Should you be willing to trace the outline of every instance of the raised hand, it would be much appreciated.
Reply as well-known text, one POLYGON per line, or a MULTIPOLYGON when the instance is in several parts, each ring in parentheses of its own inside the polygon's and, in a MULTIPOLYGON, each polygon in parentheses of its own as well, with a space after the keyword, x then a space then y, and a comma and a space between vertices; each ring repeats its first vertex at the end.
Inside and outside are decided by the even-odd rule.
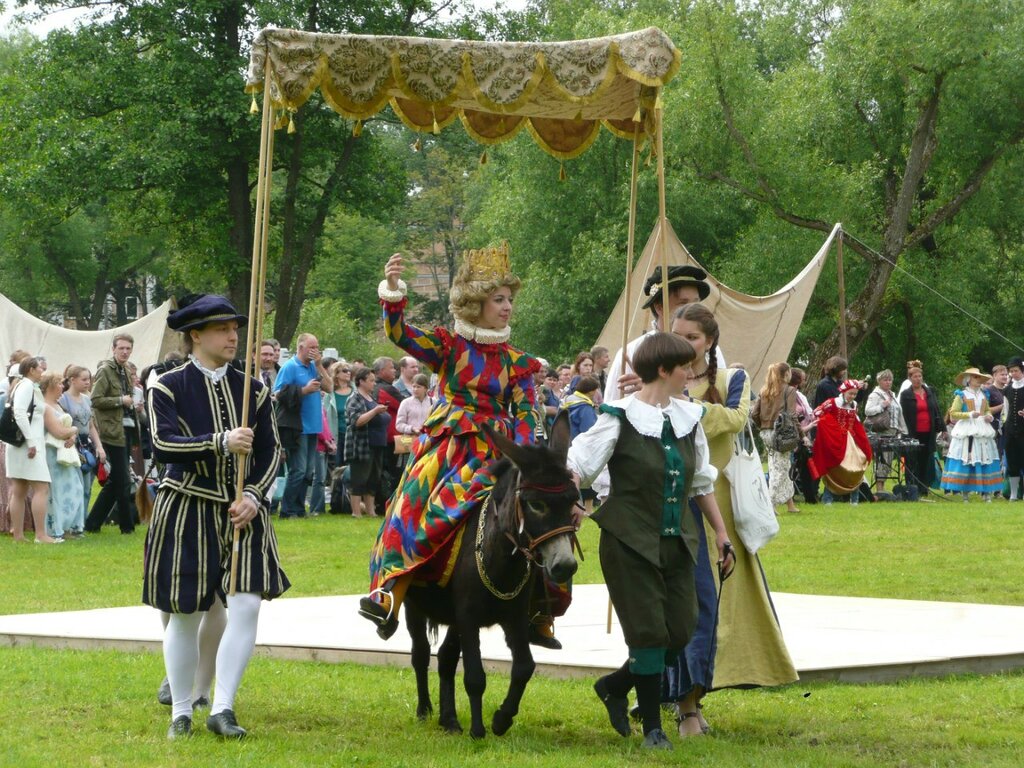
POLYGON ((395 253, 389 259, 385 266, 385 277, 387 281, 389 290, 396 291, 399 289, 399 282, 403 269, 403 256, 399 253, 395 253))

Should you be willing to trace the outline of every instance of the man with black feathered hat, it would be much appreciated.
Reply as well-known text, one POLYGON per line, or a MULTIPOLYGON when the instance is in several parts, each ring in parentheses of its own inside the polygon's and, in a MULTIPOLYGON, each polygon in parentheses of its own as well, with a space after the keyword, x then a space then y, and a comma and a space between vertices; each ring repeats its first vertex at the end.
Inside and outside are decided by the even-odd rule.
POLYGON ((245 375, 231 364, 238 349, 238 328, 247 322, 224 297, 203 294, 168 316, 168 327, 182 333, 189 362, 161 376, 150 388, 149 409, 155 458, 167 466, 156 499, 145 547, 143 602, 170 614, 162 646, 172 699, 172 723, 167 736, 174 738, 191 735, 192 691, 199 653, 198 635, 201 619, 217 599, 226 602, 229 619, 217 653, 215 692, 206 728, 223 737, 240 738, 247 734, 234 717, 234 698, 254 647, 261 600, 280 596, 290 585, 280 565, 276 539, 265 500, 279 465, 279 442, 268 389, 257 379, 250 379, 247 428, 241 428, 245 375), (240 529, 237 594, 228 596, 233 529, 240 529), (235 501, 235 481, 238 461, 245 462, 244 495, 235 501))
MULTIPOLYGON (((706 272, 698 267, 690 265, 675 265, 668 268, 669 317, 679 308, 688 304, 703 302, 711 294, 706 272)), ((617 400, 640 389, 641 382, 629 363, 623 368, 622 350, 619 349, 607 371, 607 376, 603 397, 605 403, 617 400)), ((627 344, 627 359, 631 362, 633 354, 647 333, 662 330, 661 315, 663 304, 663 291, 667 287, 663 284, 661 267, 657 266, 644 283, 644 298, 643 308, 652 310, 651 330, 627 344)), ((725 369, 725 362, 719 348, 718 353, 718 368, 725 369)))

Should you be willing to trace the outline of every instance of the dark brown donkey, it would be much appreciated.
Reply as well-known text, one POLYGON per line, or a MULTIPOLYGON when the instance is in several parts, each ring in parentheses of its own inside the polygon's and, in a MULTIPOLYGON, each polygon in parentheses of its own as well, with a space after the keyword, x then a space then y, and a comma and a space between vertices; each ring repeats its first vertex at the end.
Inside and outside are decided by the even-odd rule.
POLYGON ((496 481, 491 497, 480 511, 467 517, 464 538, 449 581, 443 589, 435 584, 410 587, 405 604, 405 621, 412 640, 412 661, 418 688, 417 717, 425 720, 433 711, 427 683, 431 650, 427 631, 443 624, 449 628, 437 653, 440 684, 440 725, 450 732, 462 732, 455 708, 455 672, 462 653, 464 685, 471 707, 471 736, 481 738, 486 734, 482 713, 482 699, 487 682, 480 651, 480 628, 501 625, 512 657, 508 695, 493 716, 492 729, 497 736, 507 732, 519 710, 520 701, 535 668, 528 640, 531 595, 535 579, 541 578, 543 569, 554 583, 565 583, 575 572, 573 510, 579 496, 565 465, 569 441, 568 419, 564 411, 555 422, 549 446, 519 446, 488 428, 486 432, 504 457, 496 466, 496 481))

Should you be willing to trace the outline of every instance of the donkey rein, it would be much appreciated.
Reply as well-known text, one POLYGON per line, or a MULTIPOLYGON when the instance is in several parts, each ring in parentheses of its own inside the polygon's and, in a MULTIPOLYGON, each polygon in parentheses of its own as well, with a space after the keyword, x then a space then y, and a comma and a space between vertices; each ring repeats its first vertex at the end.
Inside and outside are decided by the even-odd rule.
POLYGON ((521 581, 511 592, 503 592, 494 585, 487 574, 483 558, 483 548, 485 525, 486 504, 479 513, 475 547, 475 556, 479 576, 486 589, 495 597, 504 601, 514 600, 522 591, 530 579, 531 573, 531 562, 527 559, 525 572, 521 581))

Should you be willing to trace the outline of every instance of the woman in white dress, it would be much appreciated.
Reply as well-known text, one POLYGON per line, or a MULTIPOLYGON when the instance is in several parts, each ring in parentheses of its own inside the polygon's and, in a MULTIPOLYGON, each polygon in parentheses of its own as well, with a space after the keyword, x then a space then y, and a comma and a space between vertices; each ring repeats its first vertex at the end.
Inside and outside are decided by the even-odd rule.
POLYGON ((35 541, 41 543, 56 543, 63 540, 47 536, 45 525, 50 478, 45 455, 45 428, 44 424, 46 405, 38 386, 43 373, 39 359, 33 357, 22 361, 19 370, 23 378, 18 381, 10 395, 15 419, 26 441, 20 446, 9 445, 7 452, 7 475, 10 482, 10 510, 12 521, 12 533, 15 541, 24 541, 25 498, 30 488, 33 490, 32 514, 36 535, 35 541))

